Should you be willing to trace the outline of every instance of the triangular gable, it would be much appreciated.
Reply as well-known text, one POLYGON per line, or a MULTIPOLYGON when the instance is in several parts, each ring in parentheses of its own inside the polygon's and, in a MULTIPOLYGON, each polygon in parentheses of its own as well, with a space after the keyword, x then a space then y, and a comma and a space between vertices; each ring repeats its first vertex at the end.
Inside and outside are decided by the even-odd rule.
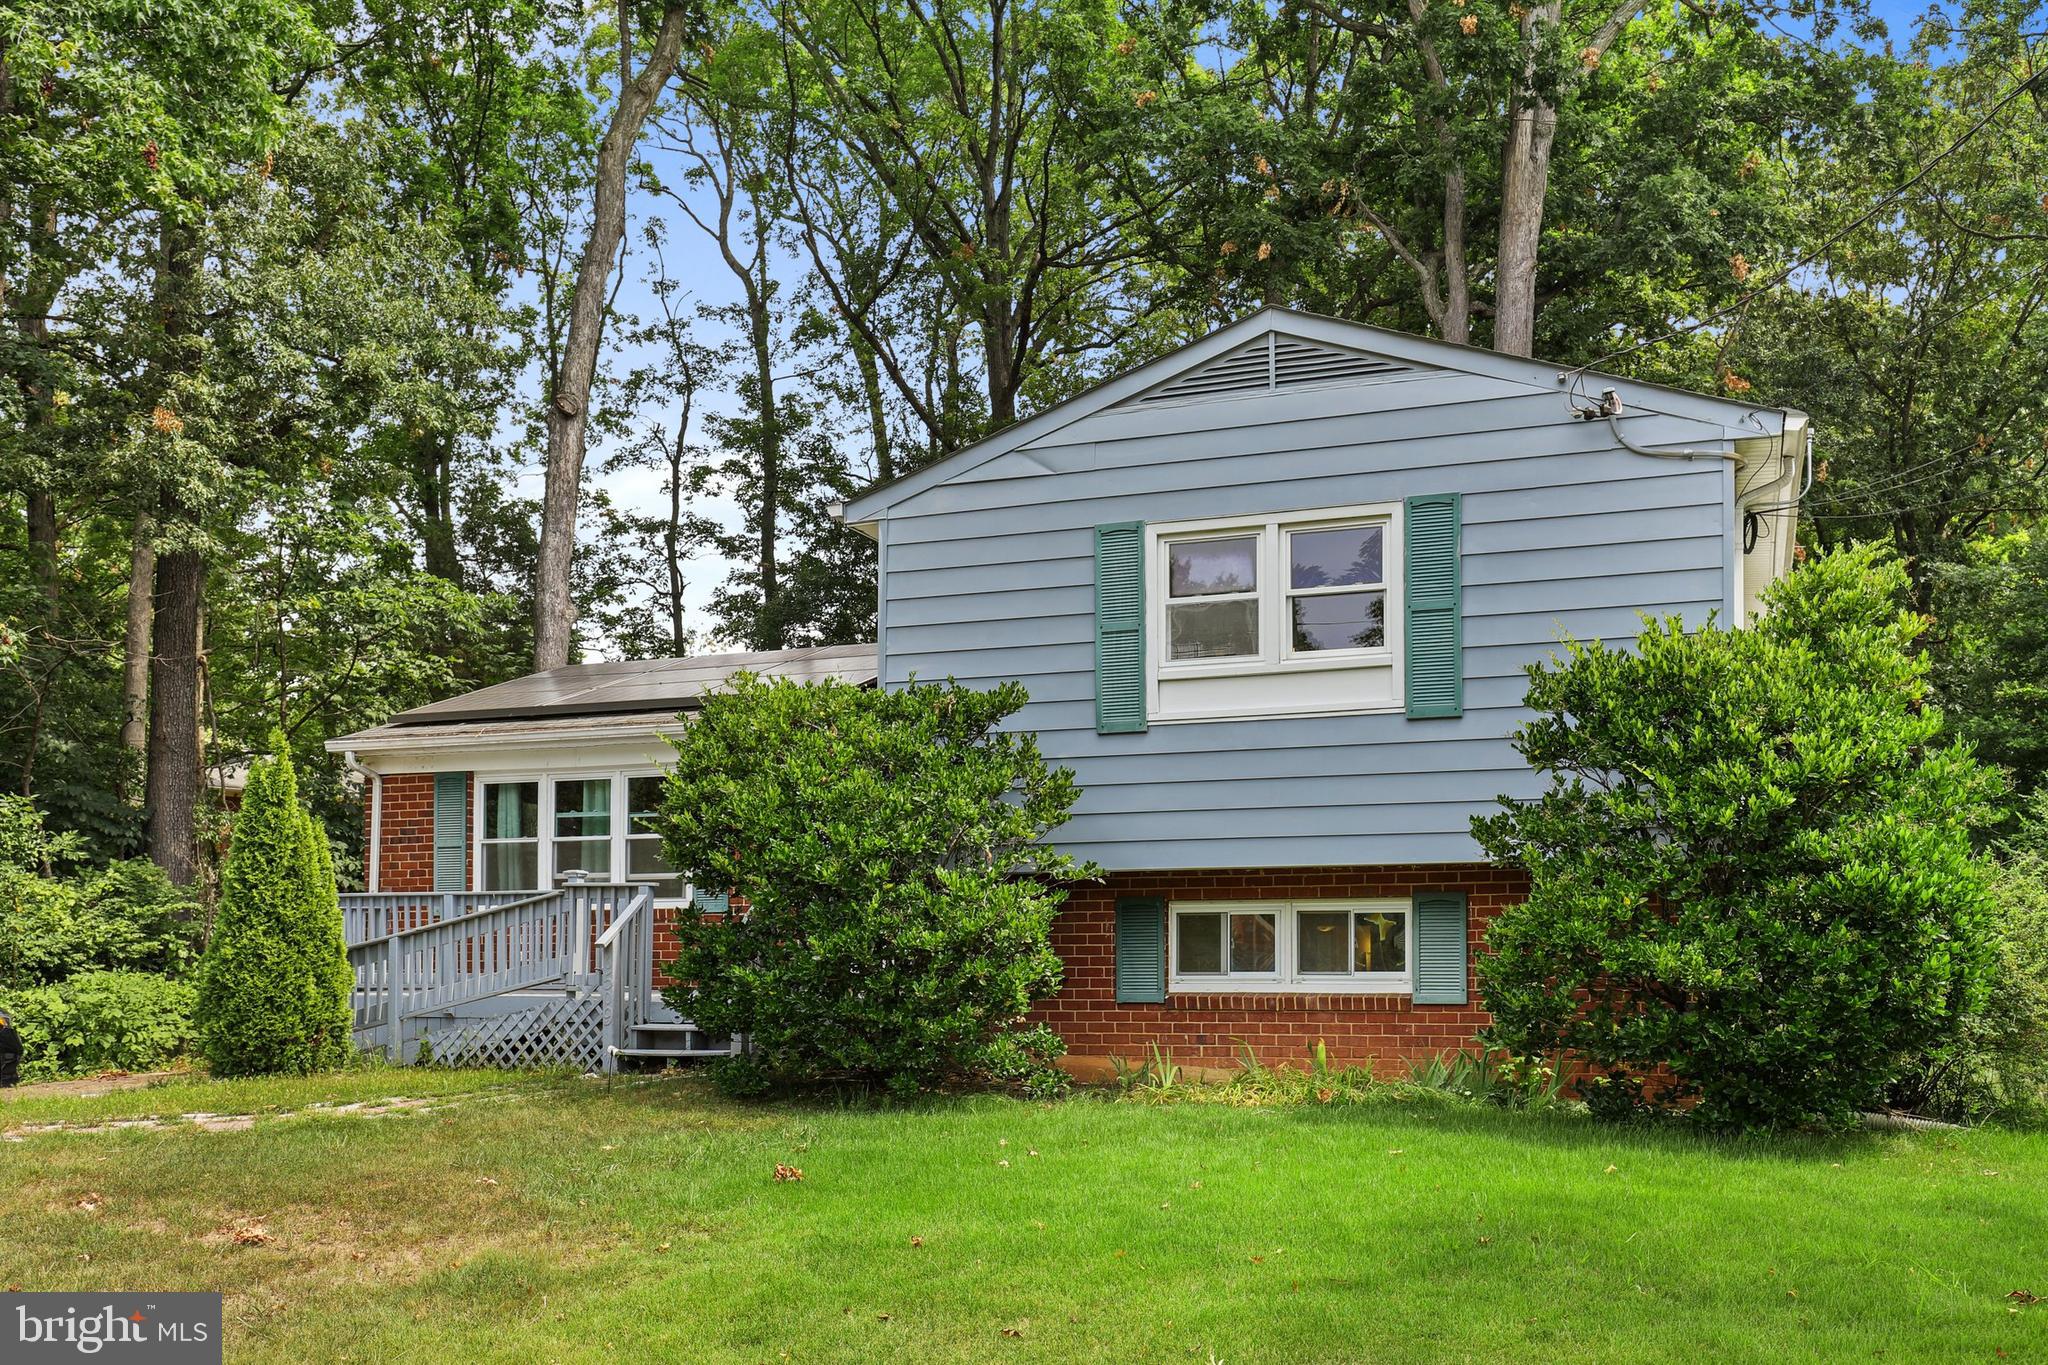
MULTIPOLYGON (((1258 348, 1298 345, 1308 348, 1302 373, 1312 372, 1316 353, 1363 356, 1366 362, 1406 367, 1415 372, 1463 372, 1564 395, 1571 380, 1585 393, 1615 387, 1629 411, 1649 411, 1720 425, 1743 437, 1780 435, 1785 411, 1590 371, 1575 373, 1549 363, 1270 305, 1238 322, 1126 372, 918 470, 867 488, 832 511, 847 523, 859 525, 884 515, 891 506, 1094 414, 1119 405, 1142 406, 1154 395, 1235 355, 1240 366, 1256 369, 1258 348)), ((1328 382, 1356 382, 1407 375, 1367 375, 1328 382)))
POLYGON ((1204 364, 1193 367, 1125 402, 1126 407, 1258 395, 1333 384, 1409 377, 1436 372, 1434 368, 1346 347, 1340 347, 1273 330, 1204 364))

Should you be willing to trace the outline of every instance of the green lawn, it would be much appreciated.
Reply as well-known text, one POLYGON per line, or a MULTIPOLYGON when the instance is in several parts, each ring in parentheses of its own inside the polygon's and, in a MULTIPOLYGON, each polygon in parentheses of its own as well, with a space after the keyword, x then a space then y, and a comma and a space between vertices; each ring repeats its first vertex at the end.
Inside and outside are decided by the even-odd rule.
POLYGON ((2048 1296, 2048 1138, 1992 1132, 1736 1144, 1414 1101, 1309 1109, 976 1099, 905 1111, 731 1105, 689 1079, 607 1082, 424 1072, 366 1072, 312 1082, 182 1083, 93 1099, 20 1099, 0 1105, 0 1127, 202 1112, 262 1115, 236 1132, 176 1126, 35 1134, 0 1148, 0 1283, 23 1288, 220 1288, 227 1293, 229 1359, 323 1361, 975 1359, 1370 1360, 2048 1360, 2048 1310, 2007 1299, 2016 1288, 2048 1296), (306 1108, 394 1096, 430 1102, 378 1115, 306 1108), (802 1182, 776 1182, 777 1163, 801 1168, 802 1182))

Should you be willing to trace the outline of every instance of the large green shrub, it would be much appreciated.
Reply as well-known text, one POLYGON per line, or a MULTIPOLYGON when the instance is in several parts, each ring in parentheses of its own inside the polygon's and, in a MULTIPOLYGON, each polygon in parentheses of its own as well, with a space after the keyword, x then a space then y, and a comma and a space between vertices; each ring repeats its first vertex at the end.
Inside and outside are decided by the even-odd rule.
POLYGON ((29 1081, 52 1079, 114 1069, 136 1071, 158 1068, 185 1055, 192 1042, 195 989, 188 983, 140 972, 89 971, 54 985, 8 992, 0 1000, 24 1040, 22 1079, 29 1081))
POLYGON ((1088 872, 1038 841, 1064 821, 1077 795, 1070 772, 1046 768, 1032 736, 997 729, 1027 698, 1013 683, 983 693, 950 684, 884 691, 831 682, 808 685, 743 676, 708 701, 679 741, 659 823, 669 855, 698 887, 736 891, 751 907, 743 917, 682 916, 677 977, 696 986, 670 995, 679 1010, 711 1030, 749 1034, 756 1052, 728 1078, 759 1083, 840 1078, 878 1081, 904 1092, 966 1072, 1046 1085, 1059 1043, 1048 1031, 1018 1029, 1031 1004, 1057 989, 1061 969, 1048 941, 1050 923, 1065 896, 1060 880, 1088 872))
POLYGON ((1942 716, 1926 703, 1928 663, 1915 646, 1925 621, 1897 608, 1904 571, 1872 548, 1829 555, 1772 586, 1768 614, 1750 629, 1685 632, 1677 621, 1648 622, 1634 651, 1572 642, 1563 662, 1533 667, 1519 751, 1553 780, 1541 799, 1474 820, 1475 835, 1495 859, 1528 870, 1531 896, 1493 921, 1479 975, 1492 1022, 1486 1040, 1518 1057, 1566 1052, 1615 1071, 1669 1068, 1672 1099, 1696 1099, 1703 1120, 1737 1127, 1846 1122, 1983 1001, 1993 956, 1994 907, 1969 835, 1998 789, 1998 776, 1942 736, 1942 716))
POLYGON ((134 970, 181 976, 197 958, 201 923, 198 904, 146 860, 126 860, 78 876, 62 878, 0 867, 0 985, 31 985, 55 982, 87 970, 134 970))
POLYGON ((212 937, 201 964, 198 1009, 201 1049, 217 1075, 311 1072, 340 1066, 351 1055, 351 973, 346 955, 336 889, 325 839, 298 800, 296 776, 281 739, 272 757, 253 764, 232 834, 212 937))
POLYGON ((2003 847, 1989 884, 1995 905, 1993 966, 1982 1002, 1961 1019, 1954 1033, 1923 1053, 1893 1086, 1891 1098, 1901 1106, 1955 1120, 1997 1119, 2032 1124, 2048 1123, 2048 848, 2048 791, 2037 791, 2021 827, 2003 847))

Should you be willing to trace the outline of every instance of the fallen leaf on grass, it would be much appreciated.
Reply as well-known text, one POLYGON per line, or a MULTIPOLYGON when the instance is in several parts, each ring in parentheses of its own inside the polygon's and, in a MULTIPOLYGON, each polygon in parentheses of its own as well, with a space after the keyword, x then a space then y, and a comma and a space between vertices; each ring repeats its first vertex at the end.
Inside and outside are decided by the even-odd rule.
POLYGON ((1020 1338, 1023 1334, 1022 1328, 1018 1326, 1007 1326, 1000 1329, 1000 1335, 1006 1338, 1020 1338))
POLYGON ((777 1182, 801 1182, 804 1178, 804 1174, 799 1168, 781 1163, 776 1163, 773 1179, 777 1182))
POLYGON ((1006 1169, 1010 1168, 1010 1162, 1006 1159, 1001 1159, 996 1163, 999 1168, 1006 1169))
POLYGON ((103 1203, 102 1197, 96 1193, 87 1193, 77 1201, 75 1207, 84 1212, 91 1213, 97 1212, 101 1207, 103 1203))
POLYGON ((665 1253, 670 1250, 671 1242, 663 1242, 657 1245, 656 1251, 659 1253, 665 1253))
POLYGON ((887 1312, 878 1312, 875 1316, 877 1321, 886 1322, 891 1320, 892 1315, 887 1312))
POLYGON ((1387 1154, 1391 1157, 1405 1155, 1405 1149, 1389 1149, 1387 1154))
POLYGON ((922 1236, 912 1236, 909 1240, 909 1244, 913 1249, 920 1248, 924 1245, 924 1240, 922 1236))
POLYGON ((269 1231, 263 1218, 242 1219, 218 1229, 237 1245, 246 1246, 260 1246, 267 1245, 276 1240, 275 1234, 269 1231))
POLYGON ((478 1179, 477 1184, 485 1186, 497 1186, 500 1182, 494 1178, 486 1176, 478 1179))
POLYGON ((2042 1303, 2044 1298, 2024 1288, 2012 1290, 2005 1298, 2023 1305, 2032 1305, 2042 1303))
POLYGON ((1618 1171, 1618 1167, 1612 1163, 1605 1167, 1605 1173, 1615 1173, 1618 1171))

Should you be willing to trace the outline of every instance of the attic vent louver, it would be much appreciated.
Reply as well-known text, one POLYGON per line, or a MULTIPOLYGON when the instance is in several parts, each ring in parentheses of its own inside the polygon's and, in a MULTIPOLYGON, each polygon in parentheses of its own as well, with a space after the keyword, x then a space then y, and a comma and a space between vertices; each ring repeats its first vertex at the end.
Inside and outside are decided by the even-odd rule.
POLYGON ((1140 402, 1156 403, 1269 392, 1353 380, 1389 377, 1416 372, 1416 366, 1368 354, 1327 346, 1293 337, 1270 333, 1142 395, 1140 402))

